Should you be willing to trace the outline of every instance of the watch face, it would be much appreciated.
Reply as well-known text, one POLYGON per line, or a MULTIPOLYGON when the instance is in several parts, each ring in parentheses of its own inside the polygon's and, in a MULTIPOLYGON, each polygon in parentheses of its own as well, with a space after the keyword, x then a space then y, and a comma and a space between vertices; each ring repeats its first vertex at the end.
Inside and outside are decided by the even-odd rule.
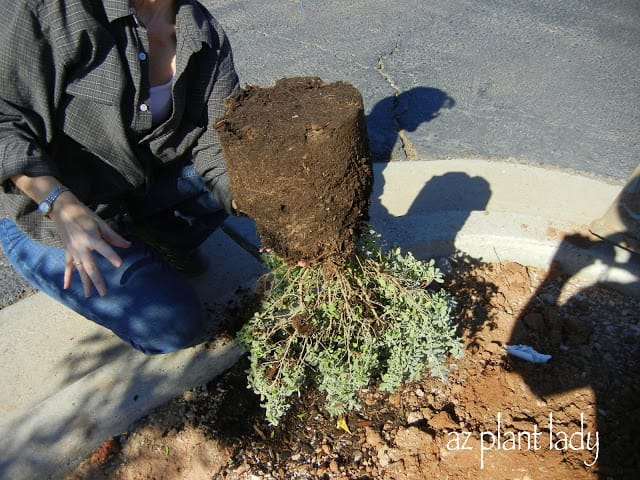
POLYGON ((40 211, 43 215, 47 215, 50 211, 51 209, 51 205, 49 202, 45 201, 44 201, 38 207, 40 211))
POLYGON ((44 215, 48 215, 52 209, 53 204, 60 194, 69 190, 65 187, 57 186, 51 192, 38 206, 39 211, 44 215))

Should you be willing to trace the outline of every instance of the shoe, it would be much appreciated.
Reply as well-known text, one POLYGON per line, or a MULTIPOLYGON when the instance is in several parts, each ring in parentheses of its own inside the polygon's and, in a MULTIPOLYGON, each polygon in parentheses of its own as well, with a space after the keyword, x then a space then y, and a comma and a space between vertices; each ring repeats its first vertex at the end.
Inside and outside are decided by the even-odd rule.
POLYGON ((189 277, 196 277, 205 273, 208 269, 209 263, 207 257, 200 252, 199 249, 189 252, 184 252, 172 249, 164 245, 159 245, 156 241, 156 245, 148 244, 174 268, 178 271, 189 277))
POLYGON ((133 233, 137 236, 151 248, 170 265, 178 271, 189 277, 196 277, 201 275, 208 270, 209 263, 207 257, 200 252, 198 248, 190 251, 184 251, 177 249, 162 241, 162 237, 155 232, 141 225, 132 224, 133 233))

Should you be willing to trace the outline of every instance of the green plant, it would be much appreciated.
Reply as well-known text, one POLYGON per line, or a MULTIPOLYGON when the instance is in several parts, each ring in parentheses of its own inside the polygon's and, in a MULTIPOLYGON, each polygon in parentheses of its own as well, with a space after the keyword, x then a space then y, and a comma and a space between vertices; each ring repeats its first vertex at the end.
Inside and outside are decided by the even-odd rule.
POLYGON ((308 384, 315 384, 326 396, 326 410, 336 416, 360 407, 357 392, 374 378, 380 378, 380 389, 393 392, 404 380, 418 380, 424 371, 444 379, 448 370, 445 362, 449 354, 459 358, 463 353, 451 316, 454 299, 445 290, 432 288, 432 283, 442 283, 442 275, 432 261, 425 262, 415 259, 411 253, 403 254, 398 247, 383 252, 376 233, 370 230, 360 236, 357 252, 343 264, 326 263, 304 268, 289 265, 273 254, 265 255, 265 263, 271 271, 266 278, 262 307, 238 334, 239 343, 249 352, 250 367, 247 373, 250 387, 259 394, 269 422, 276 426, 289 407, 289 398, 308 384))

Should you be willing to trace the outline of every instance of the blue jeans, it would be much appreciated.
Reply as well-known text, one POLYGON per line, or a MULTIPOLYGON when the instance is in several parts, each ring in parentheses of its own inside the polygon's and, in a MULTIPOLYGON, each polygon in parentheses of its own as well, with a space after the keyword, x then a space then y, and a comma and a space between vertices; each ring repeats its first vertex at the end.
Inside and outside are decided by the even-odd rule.
MULTIPOLYGON (((97 264, 103 275, 108 291, 104 298, 95 293, 89 298, 85 298, 79 274, 74 273, 70 288, 63 290, 63 278, 65 266, 65 254, 63 249, 47 246, 31 240, 8 218, 0 221, 0 240, 7 256, 16 270, 35 287, 85 317, 109 329, 137 349, 148 354, 168 353, 197 343, 203 327, 203 310, 197 294, 188 279, 171 267, 140 239, 125 235, 133 243, 129 249, 114 248, 123 260, 122 266, 116 269, 101 255, 94 253, 97 264)), ((192 163, 167 168, 158 180, 145 194, 134 195, 131 200, 131 209, 144 215, 155 230, 166 232, 168 241, 178 248, 191 249, 196 247, 224 221, 226 213, 212 198, 204 185, 203 179, 196 175, 192 163)))

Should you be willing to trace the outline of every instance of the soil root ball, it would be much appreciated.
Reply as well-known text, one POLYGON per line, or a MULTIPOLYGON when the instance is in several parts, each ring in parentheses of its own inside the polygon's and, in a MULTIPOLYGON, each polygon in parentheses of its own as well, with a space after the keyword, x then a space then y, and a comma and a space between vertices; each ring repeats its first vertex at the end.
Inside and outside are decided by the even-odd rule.
POLYGON ((311 263, 329 260, 336 261, 349 257, 352 252, 360 223, 367 219, 369 198, 372 187, 371 162, 362 97, 356 88, 345 82, 326 84, 316 77, 282 78, 272 87, 247 86, 225 102, 225 114, 216 124, 231 184, 231 188, 238 210, 255 220, 263 245, 289 261, 305 260, 311 263))

